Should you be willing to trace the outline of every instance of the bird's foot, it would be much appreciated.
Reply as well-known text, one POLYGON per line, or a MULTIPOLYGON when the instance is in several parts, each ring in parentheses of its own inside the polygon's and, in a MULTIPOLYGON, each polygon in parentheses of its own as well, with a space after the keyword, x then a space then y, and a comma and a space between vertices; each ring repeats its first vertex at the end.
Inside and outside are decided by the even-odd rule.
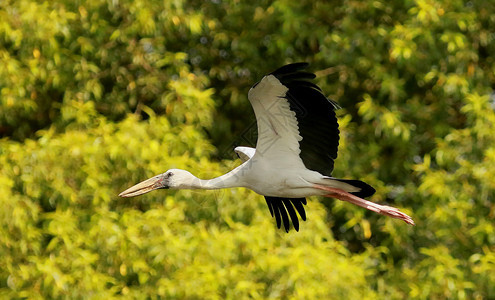
POLYGON ((394 218, 403 220, 404 221, 409 224, 414 226, 415 224, 411 217, 406 214, 402 212, 398 209, 394 207, 389 206, 381 205, 374 203, 379 206, 379 211, 377 211, 377 213, 394 218))

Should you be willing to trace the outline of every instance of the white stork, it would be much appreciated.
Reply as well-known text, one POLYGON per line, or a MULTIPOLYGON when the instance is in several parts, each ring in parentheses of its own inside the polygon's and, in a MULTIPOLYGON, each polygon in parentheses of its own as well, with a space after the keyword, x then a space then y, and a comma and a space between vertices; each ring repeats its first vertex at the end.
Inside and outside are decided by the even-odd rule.
POLYGON ((199 179, 186 170, 172 169, 137 184, 119 194, 122 198, 141 195, 157 189, 217 189, 237 187, 248 188, 265 197, 272 217, 275 217, 279 229, 283 221, 286 232, 290 229, 289 215, 296 232, 300 228, 297 213, 306 221, 305 206, 307 197, 316 195, 335 198, 346 201, 384 215, 400 219, 414 226, 413 220, 409 216, 395 208, 378 204, 362 199, 375 194, 375 189, 360 180, 337 179, 331 176, 339 144, 339 131, 335 111, 338 107, 337 103, 325 97, 319 87, 309 80, 315 78, 314 74, 302 71, 307 67, 308 63, 294 63, 282 67, 264 77, 249 90, 248 97, 256 116, 258 131, 256 149, 245 147, 237 147, 235 151, 243 161, 241 165, 226 174, 216 178, 207 180, 199 179))

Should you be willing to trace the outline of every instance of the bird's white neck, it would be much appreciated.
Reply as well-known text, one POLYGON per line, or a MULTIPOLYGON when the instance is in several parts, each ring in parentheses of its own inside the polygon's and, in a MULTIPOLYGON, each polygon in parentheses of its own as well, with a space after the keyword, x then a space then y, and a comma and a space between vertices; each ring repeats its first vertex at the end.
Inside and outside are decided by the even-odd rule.
POLYGON ((208 190, 228 188, 237 187, 245 187, 244 183, 243 176, 241 176, 242 172, 240 172, 239 167, 230 172, 218 177, 211 179, 206 180, 204 179, 200 179, 196 177, 193 181, 187 184, 182 185, 180 189, 203 189, 208 190))

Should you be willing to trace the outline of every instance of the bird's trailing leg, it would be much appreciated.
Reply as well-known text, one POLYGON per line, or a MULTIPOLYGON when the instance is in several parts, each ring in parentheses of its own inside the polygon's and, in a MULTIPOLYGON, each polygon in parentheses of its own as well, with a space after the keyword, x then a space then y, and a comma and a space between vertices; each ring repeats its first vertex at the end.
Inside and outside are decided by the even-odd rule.
POLYGON ((315 188, 329 192, 325 197, 330 197, 349 202, 367 209, 383 215, 390 216, 390 217, 400 219, 411 225, 415 225, 415 224, 411 217, 396 208, 388 206, 381 205, 361 198, 340 189, 328 187, 320 185, 315 185, 315 188))

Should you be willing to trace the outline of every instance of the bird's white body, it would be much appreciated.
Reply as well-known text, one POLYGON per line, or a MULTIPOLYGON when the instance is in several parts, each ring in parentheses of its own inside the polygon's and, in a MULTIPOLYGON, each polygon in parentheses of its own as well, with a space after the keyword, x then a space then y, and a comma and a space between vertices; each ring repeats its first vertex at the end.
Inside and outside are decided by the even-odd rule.
POLYGON ((188 171, 173 169, 142 182, 121 193, 123 197, 137 196, 158 188, 183 189, 216 189, 238 187, 248 188, 265 197, 271 213, 275 216, 279 227, 283 218, 285 229, 289 230, 288 213, 292 219, 294 227, 298 230, 298 222, 295 208, 305 221, 305 213, 302 205, 306 203, 305 196, 322 196, 333 197, 356 204, 379 213, 402 219, 413 225, 412 219, 394 208, 380 205, 360 198, 356 195, 368 196, 376 192, 372 187, 361 181, 337 179, 329 176, 333 168, 333 161, 337 156, 339 132, 334 110, 338 105, 324 96, 319 87, 306 80, 314 78, 314 74, 301 72, 308 64, 299 63, 285 66, 266 76, 249 90, 248 97, 256 116, 258 135, 256 149, 247 147, 237 147, 235 150, 244 163, 222 176, 207 180, 197 178, 188 171))
POLYGON ((232 187, 231 184, 248 188, 261 195, 268 196, 288 198, 299 198, 313 196, 321 196, 329 193, 314 187, 316 185, 322 185, 334 188, 338 188, 350 192, 358 192, 357 188, 351 185, 335 180, 330 177, 323 176, 317 172, 306 169, 302 169, 286 165, 282 162, 267 159, 260 155, 254 155, 237 168, 219 178, 220 182, 224 180, 224 187, 232 187))

